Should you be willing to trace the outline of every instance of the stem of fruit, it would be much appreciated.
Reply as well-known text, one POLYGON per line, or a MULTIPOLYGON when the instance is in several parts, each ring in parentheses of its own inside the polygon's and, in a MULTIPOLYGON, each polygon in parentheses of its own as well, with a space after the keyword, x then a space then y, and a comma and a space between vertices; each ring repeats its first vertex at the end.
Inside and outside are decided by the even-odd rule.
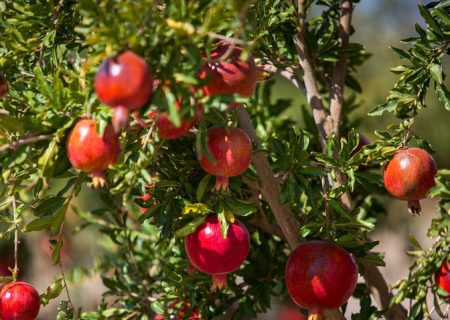
POLYGON ((229 177, 217 176, 216 177, 216 182, 214 187, 213 188, 213 192, 217 192, 217 193, 222 191, 227 192, 229 191, 229 177))
POLYGON ((18 238, 19 228, 18 218, 17 211, 15 194, 13 194, 12 199, 13 215, 15 232, 14 233, 14 268, 12 272, 12 276, 14 281, 16 281, 18 276, 19 271, 18 264, 18 248, 19 242, 18 238))

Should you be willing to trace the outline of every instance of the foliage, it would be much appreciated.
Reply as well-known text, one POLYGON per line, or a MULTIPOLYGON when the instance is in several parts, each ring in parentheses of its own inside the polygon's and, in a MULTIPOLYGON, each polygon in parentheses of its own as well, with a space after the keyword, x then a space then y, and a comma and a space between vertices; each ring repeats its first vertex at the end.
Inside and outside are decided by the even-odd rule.
MULTIPOLYGON (((450 94, 446 86, 442 61, 450 43, 450 1, 437 1, 418 6, 427 26, 416 25, 417 37, 403 40, 411 46, 407 51, 393 48, 404 64, 391 70, 401 75, 384 104, 376 107, 371 116, 393 111, 401 123, 375 133, 380 139, 354 153, 359 141, 356 124, 349 115, 358 107, 356 97, 362 89, 355 76, 358 67, 370 56, 361 44, 351 42, 342 47, 339 42, 339 1, 309 0, 306 5, 320 10, 320 15, 308 18, 304 32, 318 79, 320 95, 328 108, 330 82, 340 53, 346 52, 346 86, 340 140, 329 136, 323 152, 312 116, 302 105, 306 126, 302 130, 282 114, 293 103, 286 99, 273 100, 274 80, 260 82, 252 99, 230 96, 203 97, 199 90, 192 94, 192 88, 201 88, 208 79, 200 80, 197 75, 208 54, 213 50, 219 35, 244 42, 244 57, 251 51, 259 63, 272 65, 279 69, 288 69, 301 78, 293 37, 300 29, 296 4, 284 0, 240 1, 203 0, 193 1, 117 1, 29 1, 0 1, 0 67, 10 85, 8 97, 0 101, 0 144, 9 146, 0 153, 1 236, 10 237, 18 227, 21 232, 39 232, 48 229, 55 238, 52 264, 60 265, 61 236, 67 214, 76 213, 84 223, 78 229, 97 228, 105 237, 107 250, 97 270, 107 290, 96 312, 82 312, 66 300, 61 303, 58 319, 151 319, 153 314, 169 315, 189 304, 206 319, 230 312, 234 320, 268 311, 274 297, 288 298, 284 282, 284 268, 290 249, 282 238, 261 228, 258 220, 265 215, 270 223, 276 222, 268 202, 259 200, 254 187, 262 181, 252 165, 243 176, 231 178, 230 193, 212 193, 213 178, 202 171, 197 162, 198 154, 206 149, 206 129, 213 125, 237 125, 240 110, 227 111, 229 103, 236 100, 245 104, 261 142, 255 153, 265 154, 281 186, 279 201, 293 211, 301 226, 298 232, 300 240, 322 239, 334 242, 353 254, 363 275, 365 263, 384 266, 383 256, 372 249, 378 244, 367 237, 385 210, 377 194, 384 194, 380 170, 398 148, 406 147, 412 137, 420 147, 431 151, 430 144, 412 131, 415 115, 426 106, 426 94, 433 90, 446 109, 450 110, 450 94), (75 122, 83 116, 95 117, 100 133, 112 117, 112 110, 99 102, 93 90, 93 77, 103 59, 128 48, 144 57, 156 78, 164 84, 156 89, 149 104, 136 113, 129 128, 120 135, 121 151, 120 160, 107 171, 108 187, 98 192, 101 208, 87 211, 74 207, 71 202, 90 181, 89 176, 70 167, 66 154, 65 140, 75 122), (192 270, 184 251, 183 237, 195 230, 211 212, 217 213, 224 229, 236 216, 246 224, 251 234, 251 252, 242 268, 229 276, 229 286, 226 290, 210 293, 210 277, 192 270), (177 140, 160 140, 154 125, 140 126, 137 121, 155 110, 168 112, 173 123, 179 123, 180 116, 197 112, 191 101, 204 106, 204 114, 193 132, 177 140), (347 194, 351 194, 355 205, 348 209, 341 200, 347 194), (175 102, 180 96, 184 106, 178 111, 175 102), (336 187, 335 182, 341 174, 346 182, 336 187), (19 142, 33 137, 42 137, 29 143, 19 142), (152 195, 146 201, 140 197, 146 194, 152 195)), ((450 174, 441 169, 432 195, 441 198, 438 211, 442 216, 433 222, 428 235, 437 238, 433 248, 424 250, 411 238, 417 249, 410 253, 418 258, 410 268, 410 277, 398 283, 394 304, 410 298, 414 303, 408 317, 415 319, 427 316, 426 294, 430 289, 434 272, 449 251, 448 226, 450 174)), ((360 283, 353 296, 360 300, 361 310, 352 319, 373 319, 382 312, 374 306, 367 288, 360 283)), ((58 278, 41 297, 43 304, 58 296, 66 285, 62 278, 58 278)), ((439 292, 433 291, 437 313, 441 313, 439 292)))

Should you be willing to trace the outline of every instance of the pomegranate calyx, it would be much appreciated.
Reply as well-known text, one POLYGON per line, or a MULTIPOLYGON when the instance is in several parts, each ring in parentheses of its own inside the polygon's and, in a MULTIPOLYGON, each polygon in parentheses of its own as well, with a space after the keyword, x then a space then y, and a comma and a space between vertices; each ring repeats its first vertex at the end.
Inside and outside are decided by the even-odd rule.
POLYGON ((408 212, 413 216, 419 216, 421 213, 421 208, 420 201, 418 200, 409 200, 408 202, 407 200, 408 212))
POLYGON ((96 172, 92 172, 91 177, 92 175, 92 187, 95 189, 102 188, 107 186, 107 182, 102 171, 94 171, 96 172))
POLYGON ((221 274, 213 274, 212 277, 212 283, 211 292, 213 292, 217 290, 222 290, 226 288, 227 288, 227 274, 225 273, 221 274))
POLYGON ((123 106, 119 106, 115 107, 113 112, 112 123, 116 133, 120 132, 120 130, 124 129, 128 126, 129 116, 129 109, 123 106))
POLYGON ((225 192, 229 192, 229 177, 217 176, 216 177, 216 182, 214 187, 213 187, 212 191, 216 193, 225 192))

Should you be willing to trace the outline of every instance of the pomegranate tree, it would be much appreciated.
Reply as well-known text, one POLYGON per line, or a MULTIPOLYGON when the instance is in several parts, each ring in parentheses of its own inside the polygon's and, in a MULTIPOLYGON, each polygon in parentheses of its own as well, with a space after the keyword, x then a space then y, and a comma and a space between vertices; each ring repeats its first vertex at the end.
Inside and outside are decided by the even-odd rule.
POLYGON ((10 282, 10 283, 3 285, 0 290, 0 319, 5 320, 35 320, 38 314, 40 307, 40 298, 38 293, 30 284, 23 282, 10 282))
POLYGON ((96 125, 94 119, 83 119, 78 122, 72 130, 67 141, 67 153, 69 160, 74 167, 82 171, 89 172, 92 174, 93 182, 94 187, 104 186, 105 182, 103 174, 103 171, 116 162, 120 152, 119 140, 112 126, 107 125, 102 136, 99 135, 96 129, 96 125))
POLYGON ((236 270, 240 267, 245 260, 249 252, 250 246, 250 240, 248 231, 244 224, 236 219, 235 222, 230 224, 225 239, 222 236, 220 223, 216 215, 210 215, 203 224, 198 227, 195 232, 187 236, 185 240, 185 249, 190 262, 199 270, 207 274, 212 275, 212 290, 223 288, 227 286, 227 274, 236 270))
POLYGON ((389 162, 384 170, 384 184, 387 191, 394 197, 401 200, 406 200, 408 205, 408 210, 411 214, 416 215, 420 214, 421 208, 419 200, 425 198, 428 192, 435 184, 434 177, 437 172, 437 166, 435 161, 432 156, 422 149, 418 148, 408 148, 399 150, 389 162))
POLYGON ((6 79, 2 73, 0 71, 0 99, 4 98, 7 95, 9 87, 8 88, 8 84, 6 80, 6 79))
POLYGON ((249 97, 253 95, 256 85, 256 80, 257 72, 255 62, 253 56, 249 54, 248 59, 244 61, 240 59, 241 55, 243 51, 242 47, 224 42, 220 42, 217 48, 210 54, 211 62, 207 63, 203 66, 199 77, 203 79, 209 77, 209 82, 203 89, 205 94, 209 96, 227 94, 237 94, 245 97, 249 97))
POLYGON ((320 241, 309 241, 301 244, 292 252, 287 262, 285 273, 285 278, 288 291, 293 301, 301 307, 308 310, 309 319, 319 319, 325 310, 338 308, 346 302, 353 292, 357 284, 358 272, 357 266, 352 256, 346 251, 340 247, 331 243, 320 241))
POLYGON ((95 77, 94 87, 100 101, 114 109, 113 124, 116 130, 126 126, 129 118, 129 111, 141 108, 150 99, 153 89, 153 80, 150 69, 144 59, 129 50, 105 60, 99 68, 95 77))
POLYGON ((248 167, 252 159, 252 148, 251 141, 247 134, 241 129, 233 127, 228 128, 216 127, 212 127, 207 131, 208 140, 207 144, 209 149, 215 160, 211 161, 203 153, 199 161, 202 168, 208 173, 216 176, 216 183, 214 189, 215 191, 228 190, 229 177, 237 176, 243 173, 248 167))

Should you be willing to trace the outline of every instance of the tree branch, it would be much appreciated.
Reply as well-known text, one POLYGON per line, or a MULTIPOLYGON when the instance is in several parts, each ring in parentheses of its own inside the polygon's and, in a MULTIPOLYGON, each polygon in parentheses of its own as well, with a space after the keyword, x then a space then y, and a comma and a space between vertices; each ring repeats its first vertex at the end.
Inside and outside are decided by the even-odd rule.
MULTIPOLYGON (((338 60, 334 69, 330 95, 330 110, 332 126, 332 132, 337 140, 339 137, 339 128, 342 110, 344 88, 346 75, 347 61, 346 51, 341 50, 338 54, 338 60)), ((351 0, 342 0, 340 4, 341 15, 339 20, 340 26, 339 35, 340 49, 343 49, 348 43, 351 30, 351 21, 353 5, 351 0)))
MULTIPOLYGON (((299 243, 298 239, 299 229, 299 225, 294 214, 288 205, 281 205, 279 199, 281 189, 265 154, 257 151, 253 156, 252 162, 261 181, 260 191, 263 197, 270 207, 278 224, 280 227, 284 236, 292 249, 295 249, 299 243)), ((253 127, 250 117, 245 108, 241 106, 238 111, 238 119, 240 127, 245 131, 253 142, 259 147, 261 146, 260 142, 253 127)))
POLYGON ((275 66, 275 65, 271 63, 267 63, 265 64, 258 64, 257 67, 266 72, 274 74, 277 74, 288 80, 304 94, 306 94, 306 90, 305 86, 301 80, 291 68, 281 69, 275 66))
POLYGON ((47 140, 53 137, 53 135, 51 134, 48 134, 44 135, 27 135, 23 137, 16 141, 0 146, 0 153, 4 152, 11 149, 16 149, 24 145, 31 144, 41 141, 47 140))

